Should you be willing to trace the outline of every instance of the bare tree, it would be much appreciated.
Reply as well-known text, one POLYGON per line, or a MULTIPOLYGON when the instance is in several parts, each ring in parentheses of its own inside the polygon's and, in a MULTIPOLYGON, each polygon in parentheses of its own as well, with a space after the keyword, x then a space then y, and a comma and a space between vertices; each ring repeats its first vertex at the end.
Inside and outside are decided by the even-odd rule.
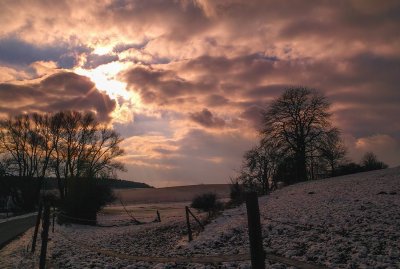
POLYGON ((94 178, 102 176, 107 177, 113 176, 116 171, 125 169, 122 163, 116 160, 125 152, 119 146, 123 140, 119 134, 97 121, 93 113, 83 113, 75 111, 66 111, 53 114, 37 114, 17 116, 0 122, 0 151, 2 158, 2 168, 9 174, 18 176, 42 179, 47 176, 56 176, 61 198, 65 197, 66 187, 65 181, 71 178, 89 177, 94 178))
POLYGON ((274 187, 273 177, 275 173, 283 153, 281 151, 281 147, 273 141, 266 140, 262 140, 259 145, 251 149, 244 154, 244 158, 242 167, 239 176, 237 180, 251 188, 261 186, 262 192, 265 194, 269 192, 271 188, 275 188, 274 187))
POLYGON ((124 171, 125 169, 122 163, 116 160, 119 156, 123 155, 124 151, 119 145, 123 140, 119 134, 103 125, 98 122, 92 113, 82 113, 70 111, 60 112, 53 116, 53 121, 54 129, 60 128, 58 141, 55 145, 55 149, 53 155, 53 165, 55 174, 58 179, 60 194, 65 195, 65 181, 69 178, 92 177, 109 177, 114 175, 115 171, 124 171))
POLYGON ((2 151, 4 152, 4 160, 8 165, 8 169, 10 172, 19 176, 30 177, 37 175, 40 158, 40 147, 43 142, 40 135, 35 132, 35 126, 32 125, 30 117, 27 115, 22 115, 11 119, 5 120, 0 123, 1 129, 0 138, 2 151))
POLYGON ((346 154, 346 149, 340 137, 340 133, 337 128, 333 128, 328 132, 326 134, 321 140, 319 146, 318 144, 318 149, 321 155, 321 157, 325 159, 328 163, 330 167, 330 176, 335 176, 337 167, 343 162, 346 154))
POLYGON ((118 145, 122 142, 122 138, 115 132, 104 127, 99 130, 98 139, 92 140, 87 152, 85 159, 87 160, 87 165, 85 170, 87 174, 87 176, 92 177, 102 175, 109 175, 113 173, 113 171, 120 170, 124 170, 124 165, 115 159, 120 156, 125 152, 118 145))
POLYGON ((317 149, 320 142, 332 129, 330 119, 331 114, 329 112, 330 103, 327 101, 326 97, 314 90, 302 87, 287 89, 282 95, 274 101, 264 115, 263 139, 269 141, 274 141, 282 146, 282 151, 293 157, 294 163, 294 173, 295 181, 307 180, 308 176, 307 165, 314 151, 317 149))

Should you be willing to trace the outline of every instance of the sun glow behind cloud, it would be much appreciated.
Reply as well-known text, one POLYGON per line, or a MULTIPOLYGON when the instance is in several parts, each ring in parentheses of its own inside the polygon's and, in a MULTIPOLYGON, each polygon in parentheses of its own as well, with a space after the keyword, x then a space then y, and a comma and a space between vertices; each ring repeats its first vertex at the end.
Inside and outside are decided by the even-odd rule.
POLYGON ((95 84, 97 89, 106 93, 113 99, 117 101, 117 106, 113 113, 113 117, 115 121, 123 123, 133 121, 133 114, 135 110, 141 109, 142 103, 138 94, 132 91, 127 91, 127 84, 117 78, 119 73, 126 68, 125 64, 120 62, 112 62, 107 64, 101 65, 93 69, 86 69, 82 67, 79 67, 73 70, 78 74, 89 77, 95 84))
POLYGON ((120 81, 116 79, 117 74, 124 68, 122 63, 117 62, 113 62, 103 65, 101 65, 94 69, 86 69, 79 67, 74 70, 77 74, 83 75, 88 77, 95 83, 97 88, 102 91, 106 92, 111 97, 115 99, 122 97, 128 101, 131 97, 131 93, 126 90, 126 83, 120 81))
POLYGON ((95 48, 94 49, 93 53, 97 54, 98 55, 105 55, 111 53, 113 49, 114 45, 109 45, 107 46, 98 46, 95 48))
POLYGON ((96 112, 126 138, 133 138, 126 160, 129 172, 120 177, 146 182, 158 186, 164 182, 184 184, 202 182, 222 182, 240 165, 242 153, 257 142, 262 110, 289 85, 303 85, 323 91, 332 103, 333 124, 343 130, 352 160, 357 161, 365 151, 372 150, 387 163, 395 166, 399 164, 400 126, 393 117, 399 113, 398 68, 400 60, 398 27, 400 6, 397 1, 376 2, 356 1, 344 1, 339 5, 328 1, 316 5, 307 1, 298 1, 289 5, 281 1, 189 1, 185 0, 169 1, 125 1, 109 0, 92 2, 56 1, 50 6, 43 1, 0 1, 0 19, 3 23, 0 41, 0 87, 0 113, 6 116, 24 111, 54 111, 60 109, 81 109, 96 112), (136 153, 136 145, 150 144, 148 151, 136 153), (153 136, 159 136, 161 141, 153 142, 153 136), (166 166, 174 169, 159 169, 166 166))

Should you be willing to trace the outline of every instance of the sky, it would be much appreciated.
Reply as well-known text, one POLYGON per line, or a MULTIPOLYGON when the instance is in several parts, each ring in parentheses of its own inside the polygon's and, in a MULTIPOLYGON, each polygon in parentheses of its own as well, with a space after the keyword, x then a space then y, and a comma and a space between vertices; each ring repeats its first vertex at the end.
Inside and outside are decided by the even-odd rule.
POLYGON ((332 123, 341 129, 349 159, 358 162, 365 152, 372 151, 383 161, 392 166, 400 166, 400 1, 345 0, 329 1, 229 0, 225 1, 205 0, 148 0, 144 1, 114 0, 85 1, 67 0, 1 0, 0 8, 0 117, 7 117, 21 113, 48 112, 63 110, 89 110, 95 112, 100 120, 109 124, 125 138, 122 145, 127 153, 121 159, 126 165, 128 172, 119 174, 121 178, 144 182, 158 187, 194 184, 227 183, 240 167, 243 153, 258 142, 262 111, 288 87, 301 85, 322 91, 331 103, 332 123))

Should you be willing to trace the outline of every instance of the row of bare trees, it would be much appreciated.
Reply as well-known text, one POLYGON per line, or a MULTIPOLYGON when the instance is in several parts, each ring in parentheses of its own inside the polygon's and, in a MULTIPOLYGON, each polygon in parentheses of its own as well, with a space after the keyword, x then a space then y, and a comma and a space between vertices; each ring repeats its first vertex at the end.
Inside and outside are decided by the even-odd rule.
POLYGON ((111 177, 116 171, 125 169, 122 163, 117 158, 123 154, 123 150, 120 146, 122 139, 119 134, 97 121, 94 114, 89 112, 84 113, 75 111, 63 111, 52 114, 26 114, 0 121, 0 172, 4 175, 35 179, 42 182, 45 177, 57 177, 60 198, 63 199, 67 191, 65 181, 70 178, 84 178, 111 177))

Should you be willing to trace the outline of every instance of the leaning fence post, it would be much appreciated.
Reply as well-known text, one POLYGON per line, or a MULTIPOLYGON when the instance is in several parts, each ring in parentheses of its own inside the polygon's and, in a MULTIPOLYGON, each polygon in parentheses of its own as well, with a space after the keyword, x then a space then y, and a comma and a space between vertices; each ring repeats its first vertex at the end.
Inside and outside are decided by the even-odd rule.
POLYGON ((250 192, 246 194, 246 203, 248 222, 248 228, 250 247, 252 269, 265 269, 265 253, 263 248, 262 239, 261 227, 260 220, 260 214, 259 210, 258 197, 256 192, 250 192))
POLYGON ((191 227, 190 226, 189 212, 189 208, 186 206, 185 205, 186 218, 188 233, 188 238, 189 242, 193 240, 191 227))
POLYGON ((39 204, 38 213, 35 226, 34 232, 32 240, 31 253, 34 253, 36 245, 37 236, 40 223, 41 215, 42 217, 42 201, 40 201, 39 204))
POLYGON ((44 208, 43 216, 42 231, 41 235, 42 239, 41 251, 40 256, 39 268, 43 269, 45 268, 46 260, 46 256, 48 239, 48 235, 50 223, 50 207, 48 203, 45 203, 44 208))
POLYGON ((198 223, 202 230, 204 230, 204 226, 200 221, 192 212, 188 207, 187 209, 190 214, 191 216, 192 214, 192 216, 197 223, 198 223))

